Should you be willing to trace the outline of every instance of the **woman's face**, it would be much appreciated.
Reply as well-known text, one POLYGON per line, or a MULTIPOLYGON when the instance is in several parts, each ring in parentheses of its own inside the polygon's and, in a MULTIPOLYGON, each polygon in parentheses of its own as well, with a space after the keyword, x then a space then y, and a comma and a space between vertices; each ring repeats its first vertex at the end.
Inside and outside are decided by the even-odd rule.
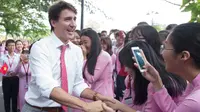
POLYGON ((75 40, 76 45, 80 45, 80 40, 81 42, 80 36, 78 35, 79 34, 75 32, 74 34, 75 40))
POLYGON ((177 54, 175 54, 174 49, 171 43, 170 37, 169 35, 165 41, 164 41, 162 53, 163 59, 164 59, 165 65, 167 71, 173 73, 177 73, 174 71, 177 71, 179 66, 180 66, 180 64, 177 59, 177 54))
POLYGON ((29 44, 28 41, 23 41, 23 46, 24 48, 28 48, 29 44))
POLYGON ((116 39, 118 45, 122 45, 124 42, 124 38, 119 38, 121 37, 117 36, 116 39))
POLYGON ((20 59, 21 57, 22 62, 27 63, 28 63, 29 59, 29 54, 23 53, 25 54, 21 54, 20 59))
POLYGON ((107 51, 107 47, 108 48, 106 43, 102 41, 101 42, 101 46, 104 51, 107 51))
POLYGON ((22 51, 23 46, 22 42, 18 41, 16 44, 16 48, 18 51, 22 51))
POLYGON ((85 47, 87 51, 87 55, 89 53, 91 49, 91 43, 92 45, 91 40, 88 36, 81 36, 81 42, 85 47))

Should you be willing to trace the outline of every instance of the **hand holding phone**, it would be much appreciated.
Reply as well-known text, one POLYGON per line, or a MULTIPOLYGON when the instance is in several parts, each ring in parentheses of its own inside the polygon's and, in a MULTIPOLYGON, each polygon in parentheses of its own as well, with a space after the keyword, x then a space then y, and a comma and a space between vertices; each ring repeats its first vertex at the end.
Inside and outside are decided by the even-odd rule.
POLYGON ((163 84, 158 72, 146 59, 146 58, 141 48, 140 50, 139 47, 132 47, 131 50, 132 48, 132 52, 134 56, 134 60, 136 61, 137 65, 137 66, 142 74, 143 74, 143 77, 150 81, 153 85, 155 89, 156 90, 160 90, 163 86, 163 84))
POLYGON ((138 65, 138 69, 139 67, 140 72, 143 72, 147 69, 144 68, 145 64, 145 58, 142 52, 142 49, 139 49, 139 47, 132 47, 131 49, 136 62, 138 65))

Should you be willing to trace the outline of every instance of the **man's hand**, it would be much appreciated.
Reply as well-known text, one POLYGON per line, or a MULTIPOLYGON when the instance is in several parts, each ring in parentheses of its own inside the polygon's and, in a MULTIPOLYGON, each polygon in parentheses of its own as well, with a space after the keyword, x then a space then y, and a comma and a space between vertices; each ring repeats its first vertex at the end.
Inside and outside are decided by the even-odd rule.
POLYGON ((103 111, 102 102, 103 101, 94 101, 96 102, 87 103, 87 105, 84 110, 86 112, 99 112, 103 111))

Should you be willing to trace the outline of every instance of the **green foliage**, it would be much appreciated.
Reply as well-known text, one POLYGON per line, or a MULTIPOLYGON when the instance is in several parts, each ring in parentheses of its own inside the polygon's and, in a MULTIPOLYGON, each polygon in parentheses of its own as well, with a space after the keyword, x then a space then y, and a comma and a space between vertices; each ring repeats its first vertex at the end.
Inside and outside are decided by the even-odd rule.
POLYGON ((49 31, 42 21, 43 20, 45 19, 43 12, 46 12, 48 8, 48 7, 52 2, 54 0, 0 0, 0 27, 4 29, 4 32, 6 32, 6 35, 11 35, 12 37, 16 36, 20 36, 34 38, 38 36, 42 36, 47 34, 49 31), (37 35, 35 34, 36 32, 37 34, 37 35))
POLYGON ((200 22, 200 0, 182 0, 182 4, 181 8, 183 9, 183 12, 191 12, 191 18, 190 22, 200 22))
POLYGON ((152 25, 152 27, 154 27, 158 32, 162 30, 163 30, 163 26, 161 25, 152 25))

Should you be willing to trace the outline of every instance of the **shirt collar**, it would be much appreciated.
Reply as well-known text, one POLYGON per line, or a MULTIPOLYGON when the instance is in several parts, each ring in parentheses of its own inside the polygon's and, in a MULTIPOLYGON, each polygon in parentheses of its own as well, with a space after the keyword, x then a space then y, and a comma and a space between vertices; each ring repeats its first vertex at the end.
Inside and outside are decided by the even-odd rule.
POLYGON ((195 87, 196 86, 200 86, 200 73, 196 76, 195 80, 194 78, 191 84, 195 87))
MULTIPOLYGON (((10 58, 11 56, 10 57, 9 53, 5 54, 8 55, 6 56, 10 58)), ((17 55, 14 51, 14 55, 12 56, 17 56, 17 55)))
MULTIPOLYGON (((55 47, 58 48, 63 45, 65 44, 56 36, 54 32, 52 32, 51 36, 53 40, 55 47)), ((66 45, 70 46, 68 47, 71 48, 73 44, 69 39, 69 41, 66 45)))

